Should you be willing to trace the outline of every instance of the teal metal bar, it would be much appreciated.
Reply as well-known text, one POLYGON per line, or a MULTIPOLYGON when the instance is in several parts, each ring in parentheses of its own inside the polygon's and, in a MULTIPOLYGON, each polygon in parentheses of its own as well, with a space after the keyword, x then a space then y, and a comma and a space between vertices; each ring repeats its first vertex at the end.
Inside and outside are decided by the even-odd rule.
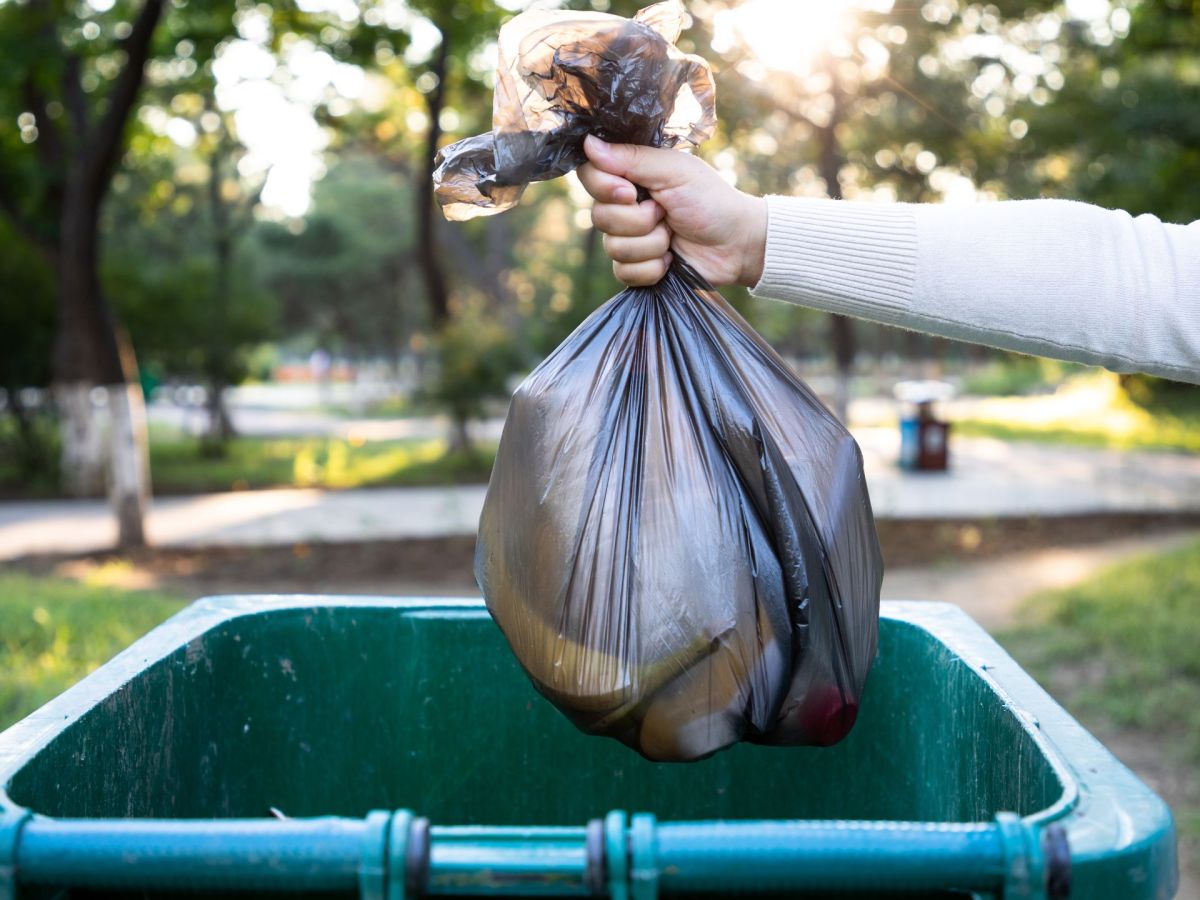
POLYGON ((657 841, 658 830, 655 815, 642 812, 632 817, 628 836, 630 869, 629 873, 630 893, 631 900, 657 900, 659 889, 659 849, 657 841))
POLYGON ((64 885, 102 889, 295 890, 358 891, 365 842, 377 829, 376 821, 335 818, 272 820, 62 820, 34 817, 25 824, 17 850, 17 882, 21 885, 64 885))
POLYGON ((586 829, 581 827, 541 828, 466 827, 434 827, 432 833, 429 879, 426 886, 427 894, 585 896, 589 894, 585 879, 587 866, 586 829))
POLYGON ((0 900, 16 900, 16 881, 17 847, 24 827, 32 815, 28 810, 19 808, 8 808, 0 807, 0 900))
POLYGON ((894 892, 947 889, 993 890, 1005 884, 1005 845, 995 824, 942 825, 878 822, 763 821, 755 822, 662 823, 658 828, 658 866, 662 893, 696 892, 727 893, 804 890, 894 892))
POLYGON ((333 818, 275 820, 59 820, 35 817, 25 820, 13 854, 16 883, 115 889, 220 889, 358 892, 361 897, 394 900, 417 895, 588 896, 590 885, 607 884, 606 896, 642 900, 679 893, 737 894, 773 891, 867 891, 880 894, 953 888, 1001 892, 1004 896, 1043 898, 1044 868, 1037 829, 1014 816, 1002 816, 998 824, 943 824, 890 822, 756 821, 657 823, 653 816, 612 813, 606 819, 603 859, 588 859, 586 827, 434 827, 414 845, 410 843, 414 817, 407 811, 371 814, 364 820, 333 818))
POLYGON ((606 881, 610 900, 629 900, 629 879, 628 818, 626 812, 617 810, 609 812, 603 821, 605 856, 606 881))

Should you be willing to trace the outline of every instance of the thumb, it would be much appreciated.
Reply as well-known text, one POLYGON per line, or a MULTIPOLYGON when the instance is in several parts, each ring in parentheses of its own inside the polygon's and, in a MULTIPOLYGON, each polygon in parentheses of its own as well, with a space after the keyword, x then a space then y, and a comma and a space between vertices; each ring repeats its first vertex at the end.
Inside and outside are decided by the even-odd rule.
POLYGON ((689 156, 679 151, 628 144, 611 144, 589 134, 584 140, 584 150, 590 162, 602 171, 622 177, 650 191, 661 190, 677 186, 685 182, 687 178, 685 159, 691 160, 689 156))

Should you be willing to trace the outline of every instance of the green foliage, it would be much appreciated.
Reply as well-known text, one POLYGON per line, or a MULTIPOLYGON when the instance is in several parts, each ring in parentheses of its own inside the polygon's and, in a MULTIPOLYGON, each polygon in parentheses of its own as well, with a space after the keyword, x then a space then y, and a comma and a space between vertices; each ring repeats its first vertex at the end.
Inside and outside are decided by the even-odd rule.
POLYGON ((1130 402, 1146 410, 1170 415, 1183 416, 1194 414, 1200 419, 1200 390, 1197 386, 1141 374, 1129 374, 1120 376, 1121 387, 1130 402))
POLYGON ((250 353, 271 335, 274 316, 273 297, 256 285, 247 260, 242 259, 226 300, 226 311, 219 321, 214 317, 216 276, 212 256, 186 241, 187 222, 164 221, 158 227, 179 229, 181 240, 178 254, 139 252, 136 240, 111 253, 104 272, 106 287, 139 351, 141 365, 153 371, 158 377, 205 380, 214 374, 225 384, 237 384, 250 372, 250 353))
POLYGON ((1200 656, 1196 652, 1200 637, 1200 543, 1179 550, 1106 568, 1074 588, 1036 595, 1028 600, 1028 624, 1000 636, 1002 641, 1021 662, 1080 714, 1158 737, 1172 756, 1188 765, 1200 765, 1200 656))
POLYGON ((59 488, 59 471, 60 433, 50 407, 17 415, 10 411, 0 418, 0 497, 51 497, 57 495, 59 488))
POLYGON ((282 487, 355 488, 373 486, 423 486, 456 483, 477 483, 487 479, 494 456, 494 447, 473 455, 450 453, 444 440, 363 441, 339 438, 262 438, 236 437, 230 440, 225 455, 219 458, 204 457, 199 441, 151 435, 151 467, 154 491, 158 494, 185 493, 282 487))
POLYGON ((1190 0, 1166 0, 1162 2, 1120 4, 1128 13, 1128 37, 1102 43, 1091 28, 1066 29, 1062 37, 1064 86, 1052 103, 1022 110, 1030 123, 1029 146, 1010 175, 1017 192, 1075 198, 1137 214, 1152 213, 1169 222, 1189 222, 1196 218, 1195 185, 1200 182, 1200 60, 1195 51, 1200 42, 1200 9, 1190 0))
POLYGON ((20 387, 46 387, 50 381, 50 360, 54 323, 54 297, 50 268, 14 231, 6 220, 0 215, 0 294, 5 298, 0 304, 0 387, 8 390, 20 387))
POLYGON ((983 368, 972 371, 964 380, 962 389, 965 394, 980 396, 1000 396, 1029 394, 1043 392, 1060 384, 1070 376, 1084 371, 1086 367, 1048 359, 1014 354, 1006 354, 986 364, 983 368))
POLYGON ((182 600, 157 592, 131 592, 95 583, 78 583, 55 578, 44 578, 15 573, 0 574, 0 700, 0 731, 51 699, 182 607, 182 600))
POLYGON ((0 302, 0 385, 4 398, 0 412, 0 491, 26 486, 37 493, 52 491, 57 484, 57 434, 48 421, 52 414, 47 393, 41 393, 42 408, 33 408, 21 399, 26 388, 46 389, 51 379, 51 353, 54 329, 54 297, 49 268, 12 229, 4 219, 0 217, 0 295, 7 298, 0 302))
MULTIPOLYGON (((507 375, 547 352, 616 288, 599 243, 584 230, 562 182, 535 186, 520 208, 504 216, 435 229, 454 310, 473 309, 472 318, 436 343, 416 246, 428 148, 485 129, 490 122, 489 45, 518 4, 488 0, 412 0, 400 15, 386 6, 363 4, 355 21, 285 0, 254 4, 219 0, 211 3, 166 3, 103 222, 103 282, 146 368, 154 374, 224 383, 239 381, 266 340, 323 346, 342 356, 399 359, 434 342, 446 356, 427 396, 463 419, 486 396, 501 396, 507 375), (303 222, 251 222, 263 176, 237 171, 244 155, 233 116, 215 107, 215 62, 240 32, 261 31, 280 65, 271 79, 285 88, 294 76, 283 62, 300 41, 370 72, 371 96, 349 109, 325 96, 311 101, 330 138, 329 169, 303 222), (195 144, 177 145, 162 126, 173 117, 195 126, 195 144), (229 266, 219 264, 213 237, 224 229, 234 246, 229 266), (215 222, 212 186, 237 223, 215 222)), ((1200 14, 1191 0, 1115 4, 1105 23, 1078 20, 1057 0, 896 4, 886 14, 865 10, 847 19, 845 48, 819 47, 812 61, 797 56, 795 70, 765 72, 750 46, 712 44, 713 18, 738 4, 733 0, 697 3, 682 46, 712 60, 718 72, 719 133, 700 151, 749 190, 821 194, 832 165, 843 194, 926 201, 943 199, 960 175, 998 197, 1059 194, 1183 221, 1195 217, 1193 184, 1200 183, 1200 14)), ((56 239, 65 167, 53 161, 83 136, 75 117, 94 127, 112 101, 121 70, 119 45, 145 0, 119 0, 109 9, 47 0, 37 4, 0 3, 0 209, 14 208, 30 221, 27 246, 0 230, 0 292, 44 302, 0 310, 0 368, 19 370, 28 384, 48 379, 52 275, 28 248, 56 239), (80 97, 63 93, 74 66, 85 89, 80 97)), ((784 352, 802 357, 828 353, 827 326, 821 314, 736 298, 740 309, 784 352)), ((974 392, 1035 390, 1055 377, 1033 362, 998 366, 971 379, 974 392)), ((860 343, 879 354, 916 353, 929 345, 859 322, 860 343)), ((629 14, 649 0, 567 0, 565 6, 629 14)), ((1130 382, 1131 397, 1158 405, 1164 391, 1130 382)))
POLYGON ((1088 422, 1076 425, 1061 423, 1035 424, 978 419, 954 420, 952 433, 966 437, 988 437, 1006 441, 1024 441, 1101 449, 1129 451, 1173 451, 1200 453, 1200 416, 1194 416, 1187 420, 1166 420, 1132 431, 1110 429, 1102 422, 1088 422))
MULTIPOLYGON (((956 419, 953 424, 954 434, 966 436, 984 436, 1007 440, 1024 440, 1078 446, 1124 450, 1165 450, 1200 453, 1200 391, 1168 382, 1162 383, 1169 391, 1166 398, 1140 404, 1131 400, 1127 391, 1117 389, 1115 376, 1102 375, 1074 379, 1065 386, 1068 392, 1078 386, 1087 390, 1100 391, 1100 403, 1093 399, 1085 403, 1086 413, 1081 415, 1069 401, 1061 413, 1053 416, 1022 416, 1016 406, 986 417, 956 419)), ((1151 379, 1149 385, 1157 385, 1159 380, 1151 379)))
POLYGON ((507 330, 491 318, 485 318, 473 311, 457 314, 437 337, 438 365, 436 377, 425 395, 431 400, 444 406, 459 424, 484 415, 486 400, 508 396, 508 380, 523 362, 507 330))
POLYGON ((351 356, 393 356, 406 346, 414 333, 428 326, 428 316, 413 269, 413 231, 410 190, 402 174, 367 156, 357 155, 341 160, 315 188, 312 207, 298 228, 265 221, 258 227, 248 248, 256 257, 263 285, 280 299, 283 325, 293 333, 302 332, 332 351, 351 356))

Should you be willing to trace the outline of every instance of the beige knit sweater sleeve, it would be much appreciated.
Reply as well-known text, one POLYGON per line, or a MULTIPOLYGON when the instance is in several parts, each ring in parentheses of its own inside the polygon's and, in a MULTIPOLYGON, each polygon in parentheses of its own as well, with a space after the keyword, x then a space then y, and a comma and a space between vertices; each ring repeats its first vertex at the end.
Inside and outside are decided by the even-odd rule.
POLYGON ((895 204, 774 197, 768 197, 769 220, 765 267, 754 294, 975 343, 1103 366, 1119 372, 1140 371, 1200 384, 1200 221, 1184 226, 1063 200, 1016 201, 963 205, 895 204))

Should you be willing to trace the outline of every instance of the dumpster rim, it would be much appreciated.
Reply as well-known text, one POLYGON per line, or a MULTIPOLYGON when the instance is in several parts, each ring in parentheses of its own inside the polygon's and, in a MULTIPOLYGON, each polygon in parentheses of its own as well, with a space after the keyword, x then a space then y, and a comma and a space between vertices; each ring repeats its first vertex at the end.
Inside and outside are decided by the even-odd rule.
MULTIPOLYGON (((990 688, 1047 759, 1063 790, 1056 802, 1023 818, 1029 825, 1039 826, 1065 819, 1075 860, 1136 852, 1143 847, 1159 853, 1159 866, 1174 861, 1174 820, 1167 805, 1044 690, 976 622, 954 604, 914 601, 883 601, 880 616, 920 630, 951 652, 990 688), (1113 829, 1106 820, 1097 832, 1096 820, 1102 817, 1122 822, 1122 841, 1113 844, 1113 829), (1088 759, 1104 768, 1090 768, 1095 778, 1084 775, 1088 759), (1139 804, 1134 819, 1126 811, 1132 802, 1139 804), (1164 837, 1170 837, 1170 846, 1162 848, 1164 837)), ((289 610, 314 610, 357 607, 405 610, 412 614, 480 619, 490 618, 480 597, 409 597, 278 594, 274 595, 221 595, 202 598, 189 605, 35 712, 0 733, 0 810, 21 810, 4 790, 20 769, 78 719, 147 668, 162 661, 214 627, 242 619, 289 610)))
MULTIPOLYGON (((413 613, 457 613, 471 619, 490 618, 483 597, 410 597, 292 594, 232 594, 204 596, 189 604, 56 697, 0 733, 0 809, 22 808, 8 797, 7 788, 16 773, 74 722, 153 664, 158 663, 218 625, 281 611, 355 607, 401 609, 413 613)), ((1043 825, 1066 817, 1080 803, 1080 787, 1072 768, 1026 707, 1017 703, 1008 688, 991 673, 998 665, 981 657, 979 644, 986 638, 995 652, 1053 704, 1057 705, 973 619, 952 603, 894 600, 880 602, 880 616, 918 629, 956 654, 957 658, 988 685, 1047 760, 1063 791, 1052 804, 1023 818, 1031 824, 1043 825)))

